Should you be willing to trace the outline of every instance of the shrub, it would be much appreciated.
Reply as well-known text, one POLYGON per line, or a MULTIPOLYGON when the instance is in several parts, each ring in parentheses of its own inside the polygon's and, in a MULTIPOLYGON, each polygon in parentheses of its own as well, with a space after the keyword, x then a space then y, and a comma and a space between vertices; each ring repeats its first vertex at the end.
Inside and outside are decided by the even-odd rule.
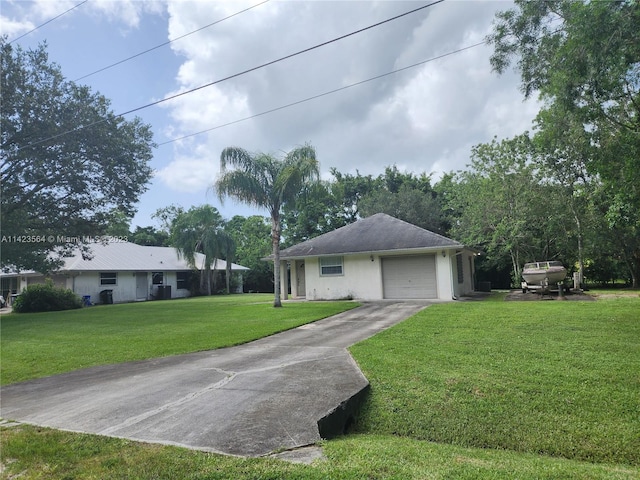
POLYGON ((49 280, 44 284, 34 284, 29 286, 17 297, 13 303, 13 311, 19 313, 55 311, 82 308, 82 299, 71 290, 53 286, 53 281, 49 280))

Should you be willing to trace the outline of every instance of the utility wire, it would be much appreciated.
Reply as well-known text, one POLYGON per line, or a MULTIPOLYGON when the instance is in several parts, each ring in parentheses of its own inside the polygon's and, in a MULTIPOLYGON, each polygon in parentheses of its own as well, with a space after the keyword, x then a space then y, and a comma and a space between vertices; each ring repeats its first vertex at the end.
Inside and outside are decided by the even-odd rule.
POLYGON ((223 78, 188 90, 136 108, 118 114, 122 116, 165 102, 226 81, 246 74, 271 65, 294 57, 333 43, 392 21, 424 9, 443 2, 445 0, 437 0, 431 3, 385 20, 333 39, 279 58, 223 78))
MULTIPOLYGON (((437 0, 428 4, 395 16, 352 32, 321 43, 316 45, 268 62, 220 79, 188 90, 141 106, 127 111, 116 114, 115 117, 124 116, 197 91, 223 82, 246 74, 285 60, 322 47, 357 34, 379 26, 443 2, 445 0, 437 0)), ((79 126, 71 130, 66 131, 29 144, 19 148, 15 151, 33 147, 42 143, 47 142, 77 131, 105 122, 106 118, 88 124, 79 126)))
MULTIPOLYGON (((262 116, 313 100, 326 96, 379 79, 388 76, 398 73, 459 53, 488 43, 487 40, 463 47, 404 67, 363 80, 297 101, 277 107, 246 117, 229 122, 210 128, 193 133, 174 138, 160 143, 155 146, 156 149, 184 139, 192 137, 218 129, 262 116)), ((116 159, 121 157, 115 157, 116 159)))
POLYGON ((265 0, 259 3, 216 21, 195 30, 172 39, 126 58, 80 77, 73 81, 76 82, 96 74, 104 71, 133 59, 157 49, 163 47, 188 36, 203 30, 254 8, 268 2, 270 0, 265 0))
POLYGON ((8 42, 10 44, 28 35, 38 29, 44 26, 69 12, 82 5, 86 3, 89 0, 85 0, 81 2, 72 7, 58 15, 54 17, 49 20, 18 37, 8 42))
POLYGON ((385 73, 341 87, 277 107, 246 117, 193 133, 162 142, 156 145, 159 147, 166 145, 188 138, 252 119, 262 116, 313 100, 339 92, 357 86, 417 67, 436 60, 440 59, 483 45, 487 44, 487 40, 459 48, 459 49, 449 52, 385 73))

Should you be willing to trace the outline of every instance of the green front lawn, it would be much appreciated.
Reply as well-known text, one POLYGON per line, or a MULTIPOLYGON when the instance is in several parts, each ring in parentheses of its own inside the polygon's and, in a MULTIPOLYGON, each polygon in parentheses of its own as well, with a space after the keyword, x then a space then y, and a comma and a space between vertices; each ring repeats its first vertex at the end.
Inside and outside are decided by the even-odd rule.
POLYGON ((272 307, 273 296, 266 294, 246 294, 163 301, 95 306, 76 310, 31 314, 13 314, 1 316, 1 384, 7 384, 91 366, 124 362, 205 350, 241 344, 342 312, 358 305, 352 302, 305 302, 285 303, 279 310, 272 307))
POLYGON ((358 480, 391 479, 399 480, 428 479, 552 480, 638 480, 640 469, 623 465, 597 464, 501 450, 477 449, 421 441, 406 437, 374 435, 353 435, 323 443, 325 458, 310 465, 300 465, 269 458, 247 459, 211 454, 169 446, 147 444, 120 439, 73 433, 22 425, 1 431, 1 461, 6 467, 6 479, 27 480, 55 479, 146 480, 358 480))
MULTIPOLYGON (((323 444, 326 459, 309 466, 291 464, 273 459, 242 459, 118 439, 65 432, 24 425, 1 429, 1 460, 8 477, 59 479, 69 478, 132 479, 449 479, 640 479, 640 298, 607 298, 592 302, 516 302, 490 301, 433 305, 405 322, 350 348, 372 385, 371 395, 357 423, 356 433, 323 444)), ((147 333, 155 339, 162 322, 149 315, 147 333)), ((251 305, 208 305, 204 310, 242 309, 251 305)), ((5 321, 27 317, 10 316, 2 319, 3 372, 7 367, 4 361, 5 321)), ((328 304, 287 304, 280 312, 306 305, 316 309, 328 304)), ((22 338, 38 337, 37 344, 47 340, 33 331, 22 338)), ((272 311, 268 297, 263 311, 272 311)), ((94 310, 115 311, 115 305, 94 310)), ((67 321, 61 321, 58 329, 66 330, 67 321)), ((168 307, 175 302, 154 302, 168 307)), ((50 335, 57 329, 50 325, 50 335)))
POLYGON ((372 394, 358 426, 361 432, 395 435, 456 445, 527 452, 597 462, 611 462, 640 466, 640 299, 627 297, 589 302, 489 302, 434 305, 396 327, 352 347, 351 351, 372 385, 372 394))

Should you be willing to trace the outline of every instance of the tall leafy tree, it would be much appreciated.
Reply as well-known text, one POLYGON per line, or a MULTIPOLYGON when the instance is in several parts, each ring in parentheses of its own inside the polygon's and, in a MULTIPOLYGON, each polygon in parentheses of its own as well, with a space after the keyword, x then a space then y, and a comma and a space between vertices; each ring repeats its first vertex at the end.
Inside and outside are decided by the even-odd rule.
POLYGON ((431 186, 430 176, 424 173, 417 176, 412 173, 402 173, 394 166, 385 168, 385 173, 377 178, 377 183, 381 186, 365 194, 358 203, 358 210, 362 216, 369 216, 378 213, 385 213, 423 228, 439 233, 444 233, 445 226, 442 214, 442 209, 435 190, 431 186))
POLYGON ((268 218, 256 215, 247 218, 237 215, 228 221, 226 227, 227 232, 232 236, 237 247, 236 252, 237 263, 249 268, 250 270, 243 273, 243 285, 248 291, 263 292, 273 292, 273 268, 272 264, 263 260, 272 250, 270 238, 270 222, 268 218))
POLYGON ((402 172, 394 165, 385 168, 384 173, 377 176, 357 174, 344 174, 333 168, 331 172, 333 180, 314 183, 304 188, 300 195, 292 202, 287 202, 284 207, 283 228, 286 245, 291 245, 328 232, 354 222, 360 217, 382 212, 439 233, 444 230, 439 202, 436 193, 431 186, 430 177, 424 173, 417 175, 402 172))
POLYGON ((340 189, 336 188, 336 184, 328 181, 318 181, 304 186, 300 193, 294 201, 290 201, 284 204, 282 222, 283 226, 284 246, 290 246, 334 230, 347 224, 348 218, 344 214, 344 205, 339 195, 340 189))
POLYGON ((574 247, 577 253, 579 282, 584 284, 584 266, 587 253, 595 251, 594 236, 589 234, 594 230, 593 203, 594 194, 600 187, 599 178, 589 173, 588 165, 591 157, 596 149, 591 142, 590 136, 574 116, 567 114, 558 108, 541 110, 535 122, 539 128, 534 138, 543 175, 550 184, 556 185, 564 191, 564 204, 573 222, 572 236, 575 240, 574 247))
POLYGON ((640 53, 640 8, 635 0, 603 2, 564 0, 547 0, 541 1, 515 0, 515 8, 497 14, 493 32, 487 39, 495 48, 490 62, 495 71, 502 73, 515 61, 522 80, 521 87, 526 98, 540 93, 542 100, 582 114, 584 118, 593 121, 605 120, 629 131, 640 132, 640 104, 636 101, 640 87, 638 82, 640 53))
POLYGON ((359 202, 359 210, 362 216, 368 216, 378 213, 384 213, 426 229, 440 234, 444 234, 444 223, 442 217, 440 204, 436 197, 430 194, 426 194, 419 190, 408 185, 402 185, 397 192, 381 189, 367 195, 359 202))
POLYGON ((357 170, 355 175, 347 173, 343 174, 334 167, 330 171, 334 179, 332 182, 332 191, 335 196, 341 200, 342 206, 342 210, 341 214, 344 218, 346 224, 353 223, 360 217, 359 206, 360 200, 369 193, 381 187, 380 177, 375 178, 371 175, 362 175, 357 170))
POLYGON ((499 266, 507 259, 511 266, 513 284, 517 285, 520 280, 522 265, 527 261, 562 258, 563 251, 559 244, 564 231, 557 227, 563 223, 558 189, 543 184, 539 169, 533 160, 534 150, 526 134, 510 139, 477 145, 473 148, 470 169, 455 176, 456 187, 450 190, 447 200, 447 208, 458 213, 453 222, 451 234, 465 244, 475 246, 485 251, 495 266, 499 266))
POLYGON ((137 244, 147 246, 168 246, 169 234, 162 230, 158 230, 151 226, 143 227, 137 226, 135 230, 130 235, 130 241, 137 244))
POLYGON ((222 151, 220 159, 221 173, 214 186, 221 201, 228 195, 241 202, 268 210, 271 221, 271 230, 272 252, 274 260, 274 307, 281 307, 280 288, 280 260, 281 218, 283 204, 296 198, 305 184, 319 178, 319 166, 314 148, 308 144, 289 151, 282 159, 263 153, 251 153, 239 147, 228 147, 222 151))
POLYGON ((548 121, 541 128, 561 131, 564 117, 572 117, 573 124, 581 127, 591 146, 586 165, 590 174, 598 177, 607 196, 605 215, 611 234, 621 241, 618 251, 628 265, 636 288, 640 281, 640 161, 640 27, 640 5, 634 0, 604 2, 564 0, 527 1, 516 0, 514 8, 498 13, 492 34, 487 38, 495 47, 491 60, 494 70, 502 74, 514 61, 522 79, 522 90, 526 97, 539 95, 548 113, 548 121))
POLYGON ((70 246, 58 243, 66 237, 94 236, 105 234, 115 211, 130 219, 135 212, 135 205, 146 188, 152 174, 149 164, 153 148, 151 128, 138 119, 126 120, 113 114, 108 99, 86 87, 65 79, 59 67, 49 61, 45 45, 26 51, 8 44, 5 38, 0 38, 1 64, 0 105, 0 165, 2 234, 6 241, 2 245, 2 266, 48 271, 60 264, 61 258, 51 258, 51 252, 68 253, 70 246), (13 241, 20 238, 34 241, 22 242, 13 241))

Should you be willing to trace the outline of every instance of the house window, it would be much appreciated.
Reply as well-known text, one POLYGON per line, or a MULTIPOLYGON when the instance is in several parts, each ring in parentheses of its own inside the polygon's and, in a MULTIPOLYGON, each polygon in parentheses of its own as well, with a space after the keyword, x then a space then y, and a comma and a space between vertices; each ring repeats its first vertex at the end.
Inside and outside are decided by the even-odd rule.
POLYGON ((339 257, 325 257, 320 259, 320 264, 321 276, 328 276, 343 275, 343 257, 337 256, 339 257))
POLYGON ((115 285, 117 284, 117 272, 103 272, 101 273, 100 274, 100 285, 102 286, 115 285))
POLYGON ((164 280, 164 277, 163 272, 152 272, 152 284, 155 285, 162 285, 164 280))
POLYGON ((183 272, 178 272, 176 273, 177 279, 177 283, 176 288, 179 289, 189 289, 189 284, 190 276, 191 272, 187 271, 181 271, 183 272))
POLYGON ((457 271, 458 283, 461 284, 464 282, 463 263, 462 255, 460 254, 456 256, 457 264, 457 271))

